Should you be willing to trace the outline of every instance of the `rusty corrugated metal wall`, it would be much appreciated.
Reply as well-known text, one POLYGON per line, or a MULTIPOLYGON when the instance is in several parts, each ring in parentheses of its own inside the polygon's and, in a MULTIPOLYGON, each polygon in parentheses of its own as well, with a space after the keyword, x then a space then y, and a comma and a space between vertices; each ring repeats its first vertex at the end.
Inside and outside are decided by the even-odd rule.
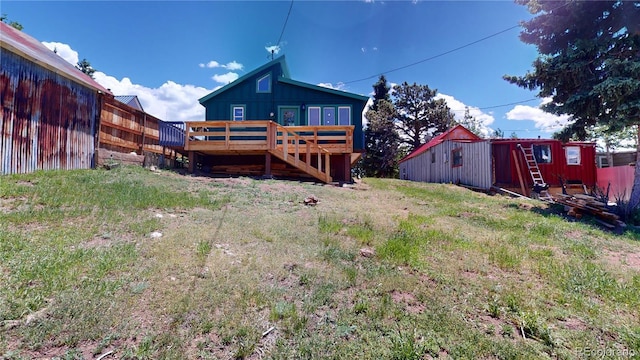
POLYGON ((92 167, 95 148, 94 138, 98 101, 96 91, 80 85, 11 52, 2 49, 0 72, 0 128, 2 135, 0 142, 0 174, 26 173, 38 170, 65 169, 84 169, 92 167))

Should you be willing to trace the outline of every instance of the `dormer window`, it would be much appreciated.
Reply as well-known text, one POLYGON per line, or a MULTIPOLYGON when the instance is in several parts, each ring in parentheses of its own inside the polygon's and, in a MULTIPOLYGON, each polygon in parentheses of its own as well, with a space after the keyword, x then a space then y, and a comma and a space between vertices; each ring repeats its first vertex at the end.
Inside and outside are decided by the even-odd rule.
POLYGON ((271 74, 267 74, 257 79, 257 83, 256 88, 257 93, 271 93, 271 74))

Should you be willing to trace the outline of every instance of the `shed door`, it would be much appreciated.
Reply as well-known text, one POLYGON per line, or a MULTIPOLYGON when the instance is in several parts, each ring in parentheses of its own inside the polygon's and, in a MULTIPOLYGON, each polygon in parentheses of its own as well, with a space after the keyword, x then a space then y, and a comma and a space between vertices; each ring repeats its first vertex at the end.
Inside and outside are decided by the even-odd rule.
POLYGON ((508 184, 512 183, 511 165, 513 160, 512 159, 510 146, 507 144, 493 144, 493 153, 495 173, 495 182, 498 184, 508 184))

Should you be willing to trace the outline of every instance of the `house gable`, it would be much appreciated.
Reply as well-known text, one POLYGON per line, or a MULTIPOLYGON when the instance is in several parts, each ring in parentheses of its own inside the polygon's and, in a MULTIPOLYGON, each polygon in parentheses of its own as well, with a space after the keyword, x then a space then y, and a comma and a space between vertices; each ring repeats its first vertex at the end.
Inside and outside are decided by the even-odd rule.
POLYGON ((354 149, 364 149, 364 144, 362 126, 362 113, 366 104, 368 97, 297 81, 290 78, 284 55, 254 70, 231 83, 207 95, 198 101, 206 108, 206 120, 271 120, 282 125, 296 125, 300 126, 315 125, 354 125, 354 149), (243 108, 243 116, 236 116, 236 110, 243 108))
POLYGON ((461 125, 456 125, 456 126, 434 137, 428 142, 424 144, 417 148, 398 162, 401 163, 417 156, 425 152, 434 146, 439 144, 446 140, 466 140, 470 141, 481 140, 481 138, 463 126, 461 125))

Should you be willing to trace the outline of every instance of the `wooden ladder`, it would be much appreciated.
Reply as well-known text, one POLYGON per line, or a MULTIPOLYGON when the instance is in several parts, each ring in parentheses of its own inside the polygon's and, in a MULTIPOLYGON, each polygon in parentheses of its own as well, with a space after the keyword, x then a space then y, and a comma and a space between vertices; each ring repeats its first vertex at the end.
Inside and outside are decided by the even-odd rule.
POLYGON ((539 198, 543 200, 554 200, 551 196, 548 191, 548 184, 546 184, 544 180, 533 152, 533 145, 530 147, 523 147, 520 143, 516 146, 518 146, 522 152, 524 156, 525 161, 530 174, 533 181, 534 192, 539 194, 539 198))

